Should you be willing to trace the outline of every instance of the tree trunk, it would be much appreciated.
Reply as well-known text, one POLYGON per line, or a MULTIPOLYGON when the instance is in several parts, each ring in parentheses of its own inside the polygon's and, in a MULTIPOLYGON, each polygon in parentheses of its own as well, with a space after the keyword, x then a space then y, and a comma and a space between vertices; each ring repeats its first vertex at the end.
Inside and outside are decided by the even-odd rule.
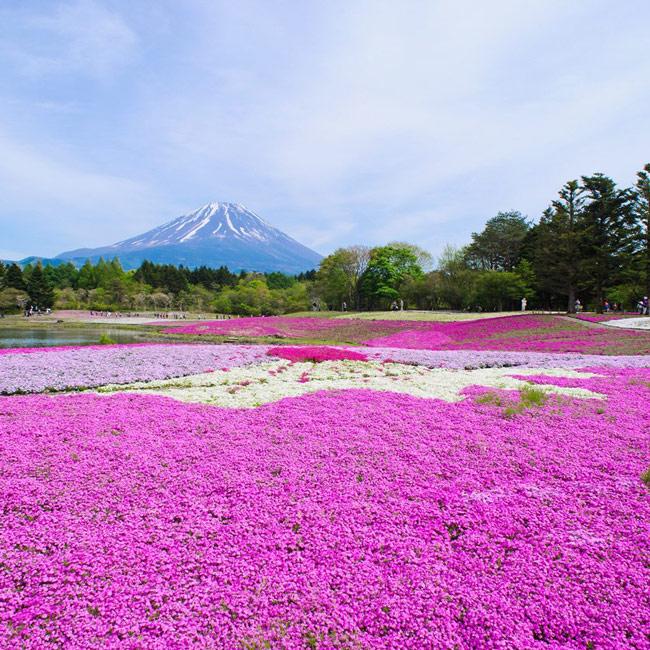
POLYGON ((575 308, 575 288, 573 285, 569 285, 568 290, 568 308, 567 310, 569 314, 575 313, 576 309, 575 308))

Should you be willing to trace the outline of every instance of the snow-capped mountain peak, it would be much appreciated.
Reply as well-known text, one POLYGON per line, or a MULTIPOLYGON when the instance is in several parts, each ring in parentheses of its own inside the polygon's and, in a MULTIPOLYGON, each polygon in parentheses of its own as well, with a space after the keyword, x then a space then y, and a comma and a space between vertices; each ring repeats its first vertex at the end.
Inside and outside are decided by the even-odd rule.
POLYGON ((159 263, 180 264, 190 267, 227 265, 231 270, 280 271, 294 273, 316 268, 322 256, 275 228, 241 204, 224 202, 211 202, 188 214, 180 216, 140 235, 104 247, 69 251, 59 254, 58 259, 70 259, 82 264, 86 259, 96 260, 100 257, 110 258, 118 257, 125 268, 136 268, 145 259, 159 263))
POLYGON ((141 235, 117 243, 112 246, 117 249, 127 247, 132 250, 158 246, 177 244, 214 238, 223 239, 233 238, 243 240, 269 242, 279 239, 286 240, 290 239, 279 230, 271 226, 257 215, 240 204, 223 202, 211 202, 188 214, 179 217, 141 235))

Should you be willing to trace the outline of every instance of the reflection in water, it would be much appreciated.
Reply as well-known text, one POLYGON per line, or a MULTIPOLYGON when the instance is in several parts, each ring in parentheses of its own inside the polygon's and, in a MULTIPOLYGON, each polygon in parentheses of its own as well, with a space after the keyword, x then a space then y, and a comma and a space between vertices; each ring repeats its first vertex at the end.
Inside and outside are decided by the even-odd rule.
POLYGON ((0 348, 23 347, 38 347, 76 345, 91 345, 100 343, 100 337, 104 334, 117 343, 131 343, 152 340, 144 333, 107 328, 84 328, 66 329, 44 328, 0 328, 0 348))

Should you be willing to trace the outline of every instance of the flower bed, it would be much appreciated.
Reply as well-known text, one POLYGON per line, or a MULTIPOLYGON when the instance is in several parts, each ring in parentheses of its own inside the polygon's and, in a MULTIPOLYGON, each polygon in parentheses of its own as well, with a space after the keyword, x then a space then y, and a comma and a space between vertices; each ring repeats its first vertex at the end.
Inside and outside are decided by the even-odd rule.
POLYGON ((650 420, 650 369, 598 369, 599 376, 542 380, 607 395, 607 400, 561 397, 526 401, 516 392, 467 388, 465 401, 451 402, 367 390, 323 391, 249 410, 224 409, 140 394, 0 397, 0 556, 0 646, 9 648, 190 647, 298 648, 499 647, 641 648, 648 644, 650 493, 640 477, 650 466, 650 440, 642 424, 650 420))
MULTIPOLYGON (((289 397, 295 397, 324 390, 349 390, 361 387, 376 391, 402 393, 424 398, 435 398, 454 401, 463 400, 463 389, 475 384, 504 389, 518 389, 526 386, 521 379, 512 378, 513 370, 509 368, 486 368, 465 372, 443 368, 431 369, 425 366, 414 366, 395 363, 367 362, 340 360, 315 363, 307 362, 275 362, 189 376, 182 378, 101 387, 96 390, 103 393, 132 392, 144 395, 162 395, 186 402, 196 402, 231 408, 253 408, 289 397)), ((538 375, 541 371, 550 376, 574 377, 589 376, 569 369, 520 368, 516 373, 538 375)), ((549 390, 584 397, 601 398, 598 394, 550 385, 549 390)))
POLYGON ((266 346, 137 344, 127 345, 93 346, 49 348, 31 348, 0 356, 0 394, 11 394, 19 392, 33 392, 71 390, 99 386, 110 383, 127 383, 195 374, 217 368, 241 366, 265 358, 266 346))
POLYGON ((524 315, 458 323, 427 323, 425 327, 403 331, 365 341, 368 346, 432 349, 499 350, 533 352, 611 354, 650 354, 650 333, 634 331, 615 331, 608 328, 585 328, 576 319, 575 324, 551 316, 541 317, 524 315))
POLYGON ((648 645, 650 502, 650 356, 609 356, 530 351, 530 340, 566 343, 573 336, 601 330, 550 318, 525 316, 499 323, 421 324, 391 331, 402 347, 380 347, 387 332, 380 329, 372 347, 157 344, 32 350, 0 355, 0 392, 93 389, 69 395, 0 396, 0 648, 200 647, 259 648, 640 648, 648 645), (465 345, 520 345, 520 351, 472 350, 465 345), (422 341, 440 349, 414 349, 422 341))
POLYGON ((302 362, 309 361, 316 362, 340 360, 345 360, 366 361, 368 358, 365 354, 351 349, 344 349, 321 346, 303 346, 297 347, 284 346, 271 348, 267 351, 267 355, 282 358, 294 362, 302 362))
POLYGON ((180 327, 170 328, 165 331, 171 333, 198 336, 276 337, 298 339, 313 339, 357 343, 372 336, 381 336, 415 327, 426 327, 426 324, 395 321, 374 321, 310 317, 248 317, 244 318, 211 321, 180 327))
POLYGON ((257 317, 215 321, 182 327, 170 328, 169 332, 197 336, 235 336, 251 338, 268 337, 315 340, 326 342, 362 344, 373 347, 440 350, 481 350, 566 353, 613 354, 650 354, 650 333, 637 331, 618 331, 607 328, 588 327, 575 318, 572 322, 563 317, 527 315, 519 315, 454 322, 400 321, 377 321, 354 319, 270 317, 257 317))
POLYGON ((109 346, 90 346, 59 348, 32 348, 0 356, 0 395, 49 391, 79 390, 113 384, 128 384, 197 375, 212 371, 259 364, 269 360, 269 356, 296 361, 357 360, 385 361, 434 368, 467 369, 508 367, 576 369, 587 366, 616 367, 646 367, 650 365, 650 356, 606 356, 552 353, 455 350, 422 350, 403 348, 334 348, 322 346, 266 346, 163 344, 134 344, 109 346))

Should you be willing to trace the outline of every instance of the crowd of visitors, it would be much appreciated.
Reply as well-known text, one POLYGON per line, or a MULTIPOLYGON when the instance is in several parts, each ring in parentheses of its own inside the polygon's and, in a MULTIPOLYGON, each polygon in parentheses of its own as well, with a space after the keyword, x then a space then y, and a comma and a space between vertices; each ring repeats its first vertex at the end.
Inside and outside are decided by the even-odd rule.
POLYGON ((24 311, 24 315, 26 318, 34 316, 43 315, 47 315, 51 314, 51 308, 42 309, 37 305, 30 305, 25 307, 24 311))
MULTIPOLYGON (((624 313, 625 311, 622 303, 616 302, 610 303, 608 299, 604 299, 602 305, 602 313, 624 313)), ((650 305, 648 296, 645 296, 638 300, 635 305, 635 311, 640 315, 650 315, 650 305)), ((584 311, 584 309, 580 299, 576 299, 574 307, 576 313, 580 313, 584 311)))

